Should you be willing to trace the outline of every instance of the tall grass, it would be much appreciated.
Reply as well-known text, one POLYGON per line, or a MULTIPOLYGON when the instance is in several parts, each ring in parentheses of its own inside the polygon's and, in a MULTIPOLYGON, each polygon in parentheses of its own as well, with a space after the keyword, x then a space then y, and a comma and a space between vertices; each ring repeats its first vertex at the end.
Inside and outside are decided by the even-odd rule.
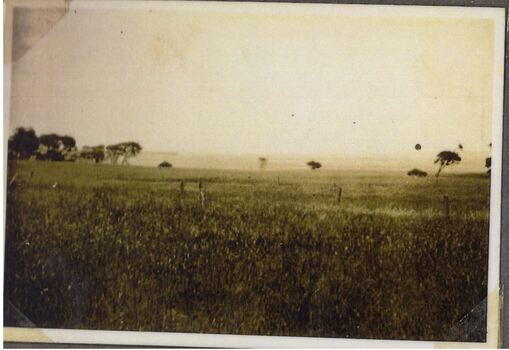
MULTIPOLYGON (((11 165, 10 176, 18 172, 18 179, 8 190, 6 236, 5 297, 40 327, 275 335, 436 340, 459 340, 451 337, 450 329, 486 296, 488 233, 488 180, 480 177, 444 177, 437 186, 434 181, 393 176, 346 176, 340 173, 254 173, 183 170, 140 169, 90 165, 26 162, 11 165), (204 177, 210 201, 203 207, 198 199, 197 181, 204 177), (451 198, 451 216, 445 218, 441 199, 444 192, 451 198), (337 206, 332 188, 333 182, 343 187, 342 204, 337 206), (180 178, 186 179, 186 194, 179 194, 180 178)), ((460 340, 483 341, 485 334, 481 332, 460 340)))

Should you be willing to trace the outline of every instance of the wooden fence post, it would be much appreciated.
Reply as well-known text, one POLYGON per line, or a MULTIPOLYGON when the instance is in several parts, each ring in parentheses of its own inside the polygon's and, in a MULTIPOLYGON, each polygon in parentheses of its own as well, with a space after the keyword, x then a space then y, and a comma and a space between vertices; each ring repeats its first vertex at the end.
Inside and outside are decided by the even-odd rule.
POLYGON ((185 193, 185 183, 183 179, 181 180, 180 181, 180 193, 183 194, 185 193))
POLYGON ((342 188, 340 187, 338 188, 337 197, 337 204, 340 204, 341 200, 342 192, 342 188))
POLYGON ((199 181, 198 189, 199 187, 199 196, 202 207, 206 206, 205 205, 205 191, 204 186, 201 178, 199 181))
POLYGON ((449 199, 448 195, 444 195, 443 199, 444 203, 445 213, 446 218, 449 218, 450 209, 449 206, 449 199))

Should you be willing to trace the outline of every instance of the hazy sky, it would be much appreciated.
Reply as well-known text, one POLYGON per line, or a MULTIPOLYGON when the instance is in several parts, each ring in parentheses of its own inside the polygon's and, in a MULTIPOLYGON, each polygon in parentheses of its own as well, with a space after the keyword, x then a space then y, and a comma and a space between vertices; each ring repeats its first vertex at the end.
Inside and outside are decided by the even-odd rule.
MULTIPOLYGON (((214 11, 172 4, 166 12, 152 7, 120 10, 73 8, 12 65, 11 116, 10 130, 18 126, 33 126, 38 134, 53 132, 73 135, 80 146, 134 140, 140 142, 145 150, 205 153, 256 154, 323 154, 344 156, 415 155, 414 145, 419 142, 423 148, 420 154, 435 154, 443 149, 452 149, 461 141, 466 151, 481 155, 488 154, 491 137, 493 46, 494 24, 487 19, 398 16, 357 16, 339 11, 328 11, 331 5, 318 5, 326 11, 307 12, 302 10, 266 12, 239 11, 243 5, 220 6, 214 11)), ((13 46, 23 45, 35 25, 33 11, 15 10, 13 46)), ((299 9, 298 5, 282 5, 299 9)))

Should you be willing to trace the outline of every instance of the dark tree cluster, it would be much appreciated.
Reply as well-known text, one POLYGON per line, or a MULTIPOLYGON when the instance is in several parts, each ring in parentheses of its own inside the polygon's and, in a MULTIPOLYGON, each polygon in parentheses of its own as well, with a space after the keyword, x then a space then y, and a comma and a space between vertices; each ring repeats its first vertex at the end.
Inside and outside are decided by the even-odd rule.
POLYGON ((88 159, 92 160, 96 163, 100 163, 107 158, 111 159, 112 164, 117 164, 118 159, 122 158, 122 164, 127 164, 127 158, 138 155, 142 148, 137 142, 127 142, 106 146, 102 145, 94 146, 84 146, 80 152, 76 145, 76 141, 73 137, 66 135, 59 135, 54 133, 48 134, 44 134, 38 137, 33 129, 20 127, 16 129, 9 139, 8 144, 8 158, 11 160, 21 160, 32 159, 54 161, 75 161, 79 159, 88 159))
POLYGON ((105 158, 105 146, 103 145, 99 145, 97 146, 83 146, 82 150, 80 152, 80 158, 93 160, 95 162, 93 163, 98 163, 102 162, 105 158))
POLYGON ((39 136, 39 145, 38 150, 36 154, 36 159, 40 160, 61 161, 75 161, 78 156, 78 151, 76 147, 76 142, 74 138, 66 135, 62 136, 52 133, 54 134, 47 134, 39 136))
POLYGON ((39 140, 35 132, 32 128, 25 128, 21 127, 16 129, 13 135, 9 138, 8 143, 8 159, 29 159, 37 150, 39 146, 39 140))
POLYGON ((72 161, 76 160, 78 152, 77 151, 75 138, 67 135, 63 136, 56 134, 46 134, 38 137, 33 129, 20 127, 16 129, 9 139, 8 144, 8 159, 28 159, 33 158, 41 160, 62 161, 67 160, 72 161))

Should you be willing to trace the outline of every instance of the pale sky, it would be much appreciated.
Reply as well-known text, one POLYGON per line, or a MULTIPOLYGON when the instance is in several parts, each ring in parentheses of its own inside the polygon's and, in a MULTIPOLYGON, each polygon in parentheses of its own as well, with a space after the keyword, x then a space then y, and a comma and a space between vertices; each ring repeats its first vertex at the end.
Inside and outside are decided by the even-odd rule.
MULTIPOLYGON (((479 160, 490 152, 488 145, 491 141, 494 24, 492 20, 454 17, 418 16, 365 16, 337 11, 279 11, 271 12, 242 11, 242 4, 221 6, 214 11, 173 4, 166 10, 151 7, 132 9, 72 9, 40 39, 12 64, 10 130, 18 126, 31 126, 40 134, 53 132, 75 136, 79 146, 137 140, 146 150, 220 154, 274 154, 388 157, 401 155, 431 158, 441 150, 452 149, 462 142, 466 152, 479 160), (413 147, 416 143, 423 145, 419 154, 413 147)), ((32 10, 15 10, 13 46, 24 44, 36 25, 32 10)))

